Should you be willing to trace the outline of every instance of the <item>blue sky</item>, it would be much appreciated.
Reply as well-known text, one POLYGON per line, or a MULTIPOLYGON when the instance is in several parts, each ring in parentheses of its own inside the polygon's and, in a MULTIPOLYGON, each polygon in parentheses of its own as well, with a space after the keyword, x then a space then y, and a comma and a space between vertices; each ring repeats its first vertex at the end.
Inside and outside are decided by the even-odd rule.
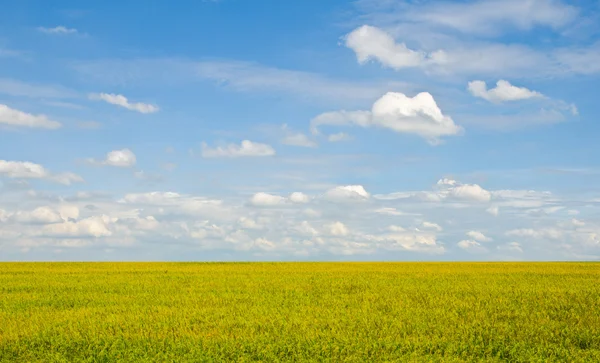
POLYGON ((597 93, 600 70, 600 6, 594 1, 561 2, 557 0, 419 1, 366 0, 350 1, 183 1, 176 3, 156 0, 143 3, 62 1, 60 5, 36 0, 5 3, 0 23, 0 260, 595 260, 600 258, 600 156, 597 93))

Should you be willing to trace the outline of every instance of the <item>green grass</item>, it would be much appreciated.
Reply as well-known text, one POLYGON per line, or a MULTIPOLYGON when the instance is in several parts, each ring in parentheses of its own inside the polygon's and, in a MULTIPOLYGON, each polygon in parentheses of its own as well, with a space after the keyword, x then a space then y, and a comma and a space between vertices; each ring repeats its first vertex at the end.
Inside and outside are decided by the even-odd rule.
POLYGON ((252 263, 245 264, 145 263, 0 263, 0 362, 68 362, 158 361, 162 362, 265 361, 363 362, 374 361, 438 361, 591 362, 600 361, 600 264, 588 263, 252 263))

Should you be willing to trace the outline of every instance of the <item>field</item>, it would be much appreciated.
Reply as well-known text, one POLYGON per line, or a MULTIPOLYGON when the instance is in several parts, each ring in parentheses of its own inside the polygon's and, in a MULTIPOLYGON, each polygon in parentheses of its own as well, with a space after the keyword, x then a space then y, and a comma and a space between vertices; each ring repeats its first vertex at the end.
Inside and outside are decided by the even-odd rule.
POLYGON ((0 362, 68 362, 157 361, 161 362, 264 361, 364 362, 373 361, 521 361, 600 362, 600 264, 590 263, 181 263, 0 263, 0 362))

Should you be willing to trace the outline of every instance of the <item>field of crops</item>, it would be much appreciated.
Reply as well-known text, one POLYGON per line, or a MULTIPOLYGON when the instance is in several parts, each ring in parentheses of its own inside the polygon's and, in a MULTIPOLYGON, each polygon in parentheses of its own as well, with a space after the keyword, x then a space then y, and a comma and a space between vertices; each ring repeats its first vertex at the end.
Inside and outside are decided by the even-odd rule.
POLYGON ((380 361, 536 361, 589 362, 600 361, 600 264, 590 263, 292 263, 234 263, 230 264, 162 263, 0 263, 0 362, 88 361, 92 362, 137 361, 182 362, 187 361, 344 361, 357 362, 380 361))

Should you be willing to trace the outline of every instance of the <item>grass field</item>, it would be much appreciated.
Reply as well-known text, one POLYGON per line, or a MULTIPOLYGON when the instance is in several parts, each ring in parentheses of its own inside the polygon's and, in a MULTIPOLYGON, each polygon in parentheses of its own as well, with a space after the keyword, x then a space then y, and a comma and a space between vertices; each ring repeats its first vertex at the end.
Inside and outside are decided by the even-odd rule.
POLYGON ((159 263, 0 263, 0 362, 88 361, 92 362, 137 361, 180 362, 189 361, 328 361, 332 362, 405 361, 450 361, 600 362, 600 264, 588 263, 236 263, 229 264, 159 263))

